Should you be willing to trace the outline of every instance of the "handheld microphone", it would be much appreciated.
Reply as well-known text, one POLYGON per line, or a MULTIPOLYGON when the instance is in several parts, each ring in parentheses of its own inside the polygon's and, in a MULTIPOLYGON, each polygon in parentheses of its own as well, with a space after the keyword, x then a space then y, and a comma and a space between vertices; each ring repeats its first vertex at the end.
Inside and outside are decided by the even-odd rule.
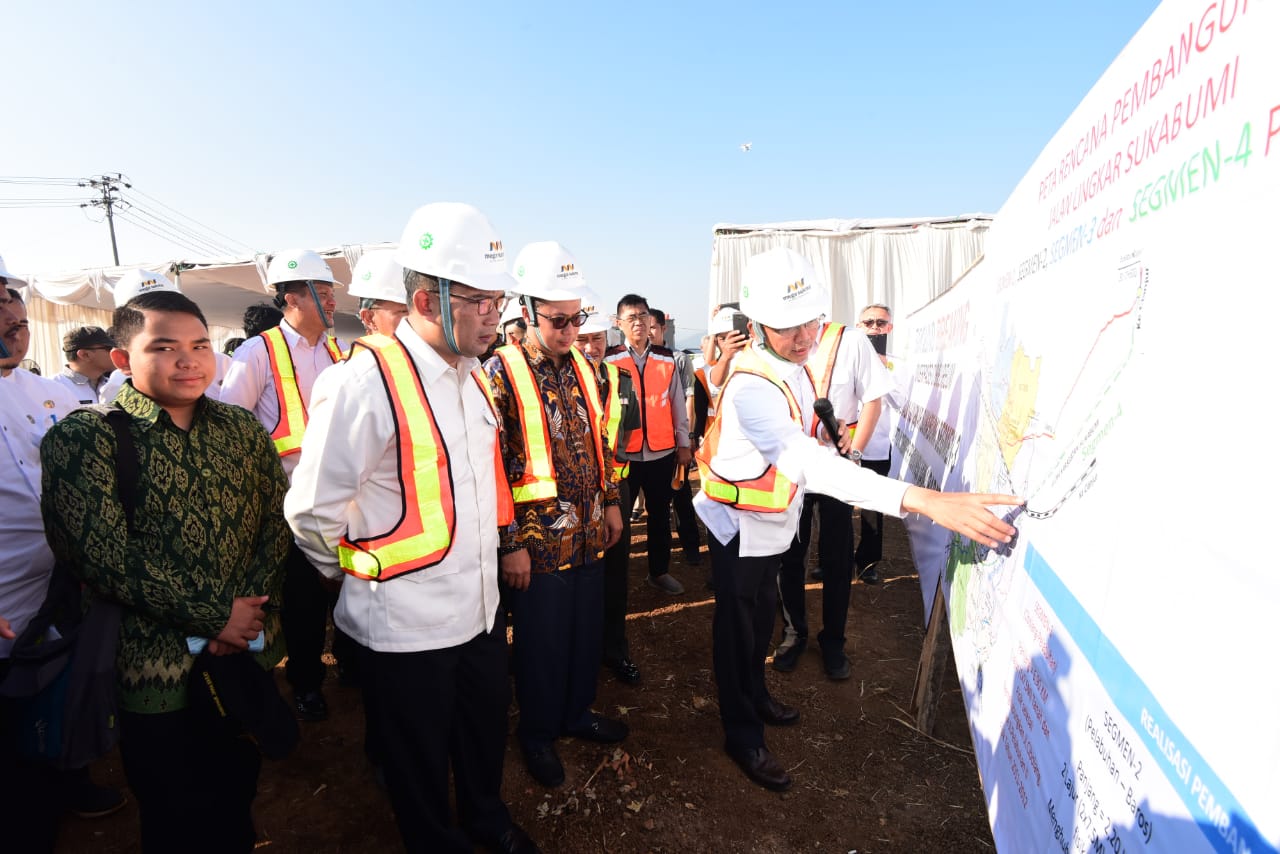
MULTIPOLYGON (((814 412, 834 444, 838 442, 841 434, 837 420, 834 415, 833 406, 827 398, 817 398, 813 406, 814 412)), ((851 455, 847 453, 840 454, 848 459, 853 459, 851 455)))

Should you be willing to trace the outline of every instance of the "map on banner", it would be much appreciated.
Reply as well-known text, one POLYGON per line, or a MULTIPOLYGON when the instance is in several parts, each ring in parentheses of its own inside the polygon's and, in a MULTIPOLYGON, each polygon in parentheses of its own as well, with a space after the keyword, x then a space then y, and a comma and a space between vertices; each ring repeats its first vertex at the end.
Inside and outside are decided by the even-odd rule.
POLYGON ((944 295, 896 325, 894 362, 910 379, 907 400, 894 418, 895 475, 940 489, 1016 493, 1027 503, 1005 514, 1019 529, 1013 545, 991 551, 920 519, 907 519, 928 610, 940 581, 996 844, 1004 852, 1277 852, 1280 844, 1280 732, 1271 723, 1280 705, 1272 624, 1280 613, 1280 563, 1271 540, 1280 468, 1273 440, 1270 369, 1280 305, 1274 248, 1280 241, 1280 8, 1263 2, 1189 0, 1163 3, 1051 141, 994 219, 983 260, 944 295))

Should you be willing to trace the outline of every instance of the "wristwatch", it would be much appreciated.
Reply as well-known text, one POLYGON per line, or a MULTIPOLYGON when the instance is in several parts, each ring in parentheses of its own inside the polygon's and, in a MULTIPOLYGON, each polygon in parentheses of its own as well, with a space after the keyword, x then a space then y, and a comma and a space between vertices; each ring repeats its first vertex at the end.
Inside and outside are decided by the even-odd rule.
POLYGON ((848 452, 847 457, 856 463, 860 465, 863 457, 862 451, 856 449, 852 449, 848 452))

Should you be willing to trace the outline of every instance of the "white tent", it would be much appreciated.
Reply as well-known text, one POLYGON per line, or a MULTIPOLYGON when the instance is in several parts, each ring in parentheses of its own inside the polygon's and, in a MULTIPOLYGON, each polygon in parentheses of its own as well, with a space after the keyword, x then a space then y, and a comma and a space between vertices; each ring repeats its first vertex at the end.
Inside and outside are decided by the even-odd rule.
POLYGON ((749 257, 776 247, 788 247, 810 258, 831 288, 833 297, 833 321, 854 324, 862 307, 871 303, 889 304, 896 316, 904 316, 924 305, 946 289, 980 258, 992 216, 984 214, 966 214, 946 218, 814 220, 759 224, 719 224, 715 226, 710 278, 709 303, 711 307, 738 300, 742 272, 749 257))
MULTIPOLYGON (((120 267, 109 267, 54 273, 20 274, 30 282, 25 294, 32 331, 30 356, 47 376, 60 370, 65 361, 60 351, 62 335, 78 326, 93 325, 109 327, 113 308, 112 286, 126 272, 139 267, 163 273, 178 283, 182 291, 200 306, 210 324, 212 340, 220 347, 225 340, 242 334, 243 309, 257 302, 267 302, 272 298, 265 285, 266 268, 270 255, 262 254, 252 257, 205 260, 171 260, 120 267)), ((340 283, 349 283, 353 266, 365 251, 394 248, 393 243, 345 245, 320 251, 340 283)), ((341 287, 334 292, 339 306, 334 322, 339 335, 353 339, 364 332, 356 315, 358 301, 341 287)))

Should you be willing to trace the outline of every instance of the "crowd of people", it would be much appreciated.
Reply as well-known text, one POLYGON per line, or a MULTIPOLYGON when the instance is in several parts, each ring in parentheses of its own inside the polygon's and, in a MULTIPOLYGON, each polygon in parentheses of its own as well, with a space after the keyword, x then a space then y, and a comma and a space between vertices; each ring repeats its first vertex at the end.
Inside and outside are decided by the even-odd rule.
MULTIPOLYGON (((14 642, 40 605, 55 561, 69 566, 91 598, 121 606, 117 667, 122 765, 139 810, 143 851, 249 851, 255 843, 251 813, 262 756, 242 731, 202 727, 186 697, 195 641, 210 656, 250 656, 267 670, 285 659, 293 713, 305 723, 326 720, 324 646, 330 619, 338 679, 360 686, 366 722, 365 748, 409 851, 538 851, 538 846, 513 820, 501 795, 512 683, 519 716, 514 737, 531 778, 550 789, 566 780, 557 741, 623 742, 629 728, 593 709, 602 665, 627 685, 643 680, 625 637, 631 524, 637 496, 646 498, 647 583, 674 597, 685 588, 671 573, 671 513, 687 562, 699 564, 705 526, 715 600, 711 646, 726 751, 754 783, 782 791, 792 780, 765 744, 765 727, 796 724, 800 713, 770 697, 763 678, 781 593, 784 633, 772 666, 789 671, 807 646, 803 585, 810 513, 818 513, 824 623, 817 639, 829 678, 849 678, 844 632, 852 573, 874 581, 880 515, 919 512, 990 547, 1009 542, 1015 531, 986 508, 1019 503, 1014 496, 939 493, 883 477, 889 452, 880 401, 895 394, 886 361, 867 337, 891 331, 887 306, 867 306, 860 329, 829 322, 830 292, 806 258, 777 249, 749 260, 737 304, 716 311, 701 366, 665 345, 666 317, 636 293, 603 304, 571 252, 557 242, 532 243, 509 265, 499 232, 469 204, 435 203, 414 211, 395 250, 365 254, 348 283, 367 334, 350 343, 332 335, 337 279, 322 257, 305 249, 276 253, 266 271, 275 306, 254 308, 239 346, 216 352, 202 310, 161 274, 140 270, 117 283, 111 329, 79 329, 65 336, 66 372, 55 381, 19 369, 31 336, 16 278, 0 264, 0 414, 11 472, 1 480, 0 680, 14 642), (119 479, 116 433, 92 403, 109 403, 126 413, 139 473, 134 513, 119 479), (864 507, 862 546, 853 550, 852 505, 864 507), (688 475, 696 460, 700 488, 695 496, 688 475)), ((21 754, 9 738, 22 709, 0 700, 0 800, 23 850, 50 850, 59 811, 103 814, 123 803, 121 793, 95 786, 85 769, 57 770, 21 754)))

